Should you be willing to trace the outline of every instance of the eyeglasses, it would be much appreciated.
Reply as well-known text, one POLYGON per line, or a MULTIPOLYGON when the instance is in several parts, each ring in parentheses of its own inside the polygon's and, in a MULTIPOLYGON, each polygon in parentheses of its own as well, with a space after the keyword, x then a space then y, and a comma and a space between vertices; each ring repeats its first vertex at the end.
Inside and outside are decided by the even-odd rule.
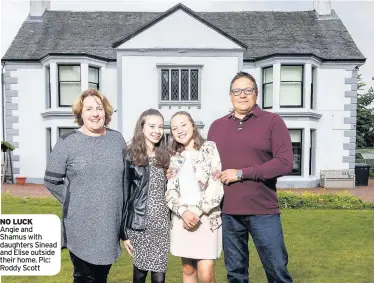
POLYGON ((248 88, 242 89, 236 88, 238 89, 233 89, 231 90, 231 94, 235 96, 238 96, 242 94, 243 91, 245 95, 253 95, 255 93, 256 89, 254 88, 248 88))

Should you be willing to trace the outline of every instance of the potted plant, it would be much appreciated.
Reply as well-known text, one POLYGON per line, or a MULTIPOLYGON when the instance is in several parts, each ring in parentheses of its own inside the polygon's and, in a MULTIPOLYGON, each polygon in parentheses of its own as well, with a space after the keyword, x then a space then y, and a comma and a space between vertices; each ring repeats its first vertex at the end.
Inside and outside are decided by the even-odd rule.
POLYGON ((1 148, 2 152, 12 151, 16 149, 15 148, 11 143, 5 141, 1 141, 1 148))
POLYGON ((27 177, 21 176, 17 176, 16 179, 16 184, 21 185, 25 185, 27 177))

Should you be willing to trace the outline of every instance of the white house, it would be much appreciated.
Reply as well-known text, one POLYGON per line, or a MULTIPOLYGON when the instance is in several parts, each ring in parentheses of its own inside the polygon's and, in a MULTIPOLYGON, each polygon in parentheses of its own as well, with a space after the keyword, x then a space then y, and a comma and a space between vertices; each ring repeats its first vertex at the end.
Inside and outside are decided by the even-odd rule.
POLYGON ((127 141, 131 137, 136 120, 142 111, 149 108, 159 108, 167 122, 173 113, 179 110, 188 110, 197 122, 204 136, 214 120, 228 113, 231 106, 228 93, 230 81, 236 72, 243 70, 255 76, 259 86, 259 107, 281 114, 289 129, 294 149, 294 174, 279 179, 278 187, 313 187, 319 185, 319 170, 354 168, 356 141, 356 115, 357 87, 356 83, 357 69, 366 61, 341 21, 325 0, 321 5, 317 1, 314 11, 282 12, 195 12, 180 4, 163 13, 153 12, 91 12, 49 11, 49 1, 38 1, 31 5, 30 13, 2 60, 2 64, 5 69, 3 90, 6 104, 5 121, 5 139, 16 146, 13 157, 15 174, 28 177, 28 182, 42 183, 47 157, 59 135, 75 126, 70 106, 73 100, 81 91, 90 87, 100 89, 110 100, 116 110, 111 127, 121 132, 127 141))

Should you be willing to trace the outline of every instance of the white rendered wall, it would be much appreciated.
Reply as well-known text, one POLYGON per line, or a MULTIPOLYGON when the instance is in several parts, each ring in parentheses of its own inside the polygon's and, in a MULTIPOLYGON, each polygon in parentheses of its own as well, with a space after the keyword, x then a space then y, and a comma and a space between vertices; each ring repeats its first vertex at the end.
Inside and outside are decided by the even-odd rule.
MULTIPOLYGON (((13 112, 13 116, 18 114, 19 118, 18 128, 19 130, 19 136, 14 138, 14 141, 19 141, 19 147, 14 153, 20 156, 19 166, 20 170, 20 175, 30 178, 39 178, 43 177, 46 164, 46 132, 42 116, 39 114, 45 111, 45 84, 43 83, 45 80, 45 73, 41 65, 39 69, 18 69, 18 113, 13 112)), ((13 165, 17 168, 17 163, 13 165)), ((18 127, 16 123, 14 127, 18 127)))
POLYGON ((317 74, 317 111, 322 114, 322 116, 318 123, 317 133, 316 148, 317 171, 331 169, 349 169, 349 163, 343 163, 343 156, 347 156, 349 154, 348 150, 343 150, 343 143, 349 142, 349 138, 344 138, 344 131, 350 129, 349 126, 344 124, 344 117, 348 117, 349 112, 344 111, 344 104, 350 104, 350 98, 345 98, 345 91, 350 89, 350 85, 345 85, 346 71, 340 68, 341 69, 318 69, 317 74))
POLYGON ((248 67, 248 66, 244 68, 243 71, 246 72, 254 77, 256 81, 258 89, 258 94, 257 103, 260 107, 262 104, 262 68, 259 67, 257 68, 253 66, 254 67, 248 67))
POLYGON ((179 10, 172 14, 118 47, 120 49, 127 48, 125 49, 152 48, 181 48, 185 49, 192 48, 207 49, 205 48, 216 49, 224 49, 241 48, 241 47, 226 37, 194 18, 184 12, 184 11, 179 10))
POLYGON ((141 113, 145 110, 151 108, 158 109, 159 95, 159 72, 156 64, 168 64, 189 65, 194 64, 203 65, 201 72, 201 110, 194 106, 189 109, 188 106, 172 106, 169 110, 169 106, 163 106, 160 112, 164 115, 165 121, 170 121, 171 116, 176 112, 180 110, 188 111, 196 121, 202 121, 205 125, 202 134, 206 135, 212 122, 218 118, 228 113, 231 107, 229 96, 229 86, 232 78, 236 73, 238 69, 238 57, 162 57, 124 56, 122 59, 122 89, 123 103, 122 107, 123 111, 123 134, 127 142, 131 139, 136 122, 141 113))
POLYGON ((113 108, 115 112, 113 114, 111 122, 109 125, 110 128, 115 130, 119 130, 118 127, 118 110, 119 110, 121 106, 117 104, 117 71, 116 66, 112 66, 114 67, 103 67, 100 69, 101 83, 100 87, 100 91, 107 97, 113 108))

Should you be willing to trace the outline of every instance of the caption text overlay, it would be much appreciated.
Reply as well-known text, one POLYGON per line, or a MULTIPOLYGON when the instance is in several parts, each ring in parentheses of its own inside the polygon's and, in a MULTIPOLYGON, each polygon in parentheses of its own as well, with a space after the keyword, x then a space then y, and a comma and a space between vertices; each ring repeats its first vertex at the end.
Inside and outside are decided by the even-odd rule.
POLYGON ((0 217, 0 275, 55 275, 60 271, 61 265, 61 224, 60 220, 56 215, 12 214, 2 214, 0 217))

